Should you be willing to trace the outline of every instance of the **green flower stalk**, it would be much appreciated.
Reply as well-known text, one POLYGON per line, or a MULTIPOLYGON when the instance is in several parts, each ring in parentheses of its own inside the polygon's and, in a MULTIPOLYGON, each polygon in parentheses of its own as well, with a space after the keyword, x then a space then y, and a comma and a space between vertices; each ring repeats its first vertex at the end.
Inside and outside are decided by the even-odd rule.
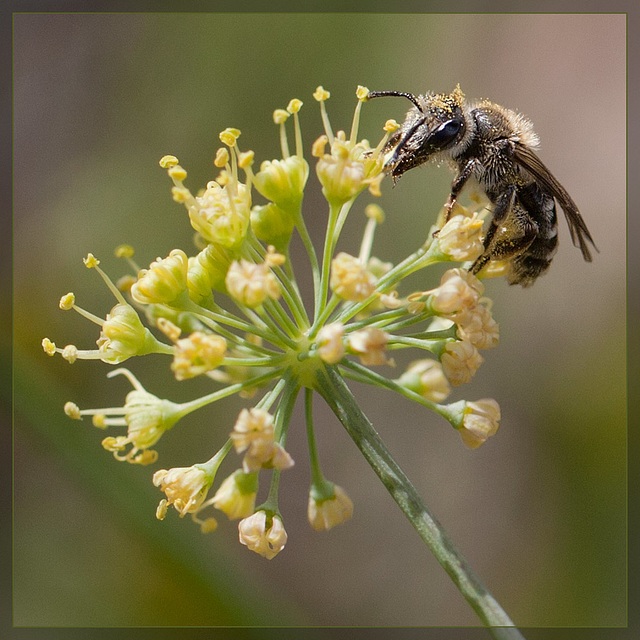
POLYGON ((325 243, 318 253, 305 225, 304 192, 310 173, 304 151, 299 120, 302 102, 295 100, 273 114, 280 135, 281 157, 262 162, 254 172, 254 152, 239 150, 239 129, 224 129, 214 163, 220 173, 195 195, 186 187, 187 173, 174 155, 159 160, 172 182, 171 197, 186 209, 185 217, 196 232, 196 251, 179 247, 140 270, 133 260, 133 248, 124 245, 115 251, 135 271, 114 285, 90 253, 84 264, 98 272, 118 302, 104 320, 79 308, 72 293, 61 298, 61 309, 73 309, 101 327, 97 351, 82 351, 71 345, 61 349, 45 337, 42 348, 49 356, 59 353, 70 362, 95 358, 114 365, 138 355, 168 356, 167 365, 181 383, 202 375, 209 378, 214 391, 187 403, 175 403, 149 393, 128 369, 116 369, 109 376, 124 374, 134 387, 121 407, 82 410, 70 401, 64 411, 74 420, 90 414, 98 428, 126 428, 126 435, 109 435, 102 443, 118 460, 145 465, 157 461, 160 437, 184 416, 236 393, 251 401, 232 424, 215 425, 220 447, 207 462, 154 472, 153 482, 165 495, 155 513, 162 520, 172 505, 181 517, 189 514, 205 533, 216 529, 214 516, 200 517, 204 509, 215 509, 238 521, 239 542, 270 560, 286 546, 285 519, 279 508, 280 487, 294 461, 285 448, 295 401, 304 388, 310 463, 307 519, 315 530, 326 530, 350 520, 355 508, 345 489, 323 475, 313 419, 313 398, 316 393, 325 399, 403 511, 495 637, 521 637, 505 613, 476 578, 384 446, 350 392, 346 378, 396 393, 427 408, 450 424, 467 447, 475 449, 496 433, 501 416, 495 399, 446 401, 453 389, 470 382, 484 360, 479 351, 496 347, 500 335, 480 278, 508 274, 509 263, 490 263, 476 278, 466 268, 482 251, 482 223, 488 209, 469 210, 457 203, 446 225, 442 209, 426 237, 396 266, 374 255, 375 235, 386 218, 377 203, 364 206, 362 242, 351 249, 335 253, 347 215, 358 215, 355 203, 360 197, 375 198, 381 194, 389 135, 398 129, 397 122, 388 121, 376 146, 359 137, 359 117, 369 91, 361 86, 349 134, 332 128, 326 108, 329 93, 320 86, 313 95, 319 104, 324 131, 310 147, 327 207, 325 243), (295 232, 306 249, 314 283, 313 310, 303 303, 288 247, 295 232), (406 277, 420 270, 428 283, 430 266, 458 261, 425 291, 406 290, 406 277), (415 356, 405 371, 391 378, 394 352, 410 349, 415 356), (209 498, 219 467, 230 460, 235 466, 209 498), (270 480, 264 501, 256 506, 260 478, 270 480), (292 116, 296 150, 292 155, 286 132, 292 116), (143 321, 160 331, 169 342, 157 340, 143 321))

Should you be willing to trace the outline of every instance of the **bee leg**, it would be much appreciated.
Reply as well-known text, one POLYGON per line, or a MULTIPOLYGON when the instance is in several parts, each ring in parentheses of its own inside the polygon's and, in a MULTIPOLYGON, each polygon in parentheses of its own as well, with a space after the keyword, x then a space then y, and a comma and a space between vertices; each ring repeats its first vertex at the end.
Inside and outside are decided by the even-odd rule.
MULTIPOLYGON (((444 205, 445 213, 445 217, 443 225, 447 223, 451 217, 451 213, 455 205, 458 196, 462 190, 462 189, 471 176, 475 167, 479 162, 475 159, 471 159, 466 164, 454 180, 451 186, 451 190, 448 198, 444 205)), ((432 236, 437 237, 439 233, 439 229, 433 232, 432 236)))
POLYGON ((512 185, 495 200, 491 222, 484 239, 484 251, 475 261, 469 270, 474 275, 478 273, 495 255, 495 248, 491 246, 496 232, 499 226, 507 217, 514 206, 516 195, 516 187, 512 185))
MULTIPOLYGON (((514 257, 517 261, 518 257, 523 255, 539 234, 539 227, 519 203, 514 202, 508 225, 511 231, 516 231, 516 233, 509 232, 501 235, 492 241, 491 239, 484 252, 472 266, 471 272, 476 275, 486 264, 490 260, 502 260, 514 257)), ((520 274, 521 269, 516 267, 516 263, 512 261, 512 272, 508 279, 510 284, 531 284, 533 279, 525 283, 525 276, 520 274)), ((495 229, 493 229, 492 239, 495 233, 495 229)))
POLYGON ((478 163, 478 160, 474 158, 469 160, 457 176, 452 183, 450 193, 448 198, 444 205, 445 211, 445 224, 450 220, 451 212, 462 189, 471 176, 478 163))

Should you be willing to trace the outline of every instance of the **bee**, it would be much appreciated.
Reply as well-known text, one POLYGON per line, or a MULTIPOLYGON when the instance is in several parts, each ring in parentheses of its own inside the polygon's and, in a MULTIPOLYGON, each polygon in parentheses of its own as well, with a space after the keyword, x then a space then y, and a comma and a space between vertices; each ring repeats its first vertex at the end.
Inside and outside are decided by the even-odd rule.
POLYGON ((459 85, 449 94, 428 93, 416 96, 410 93, 395 91, 372 91, 367 98, 390 96, 403 97, 414 103, 401 126, 388 141, 386 151, 391 154, 385 164, 385 169, 395 182, 408 170, 432 160, 447 162, 456 174, 445 207, 445 224, 448 220, 459 195, 470 179, 474 179, 492 205, 492 217, 484 239, 484 250, 469 269, 475 275, 492 260, 509 260, 510 268, 507 278, 509 283, 529 286, 548 269, 557 248, 557 232, 556 200, 564 212, 573 244, 580 248, 585 262, 593 260, 589 245, 598 250, 575 202, 534 152, 540 142, 529 120, 516 112, 486 100, 473 104, 467 103, 459 85))

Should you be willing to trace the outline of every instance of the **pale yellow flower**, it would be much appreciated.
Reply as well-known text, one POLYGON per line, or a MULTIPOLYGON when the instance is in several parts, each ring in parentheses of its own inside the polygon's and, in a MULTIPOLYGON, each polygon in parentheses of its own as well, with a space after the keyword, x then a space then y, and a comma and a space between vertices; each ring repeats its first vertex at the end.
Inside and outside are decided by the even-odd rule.
POLYGON ((310 492, 308 506, 308 518, 309 522, 314 529, 318 531, 323 530, 328 530, 335 526, 344 522, 351 518, 353 513, 353 503, 346 493, 341 487, 334 485, 334 496, 323 500, 316 500, 310 492))
POLYGON ((272 559, 285 547, 287 540, 287 535, 281 519, 277 516, 272 516, 270 524, 267 524, 267 517, 265 511, 259 511, 240 521, 238 526, 240 542, 251 550, 268 559, 272 559))

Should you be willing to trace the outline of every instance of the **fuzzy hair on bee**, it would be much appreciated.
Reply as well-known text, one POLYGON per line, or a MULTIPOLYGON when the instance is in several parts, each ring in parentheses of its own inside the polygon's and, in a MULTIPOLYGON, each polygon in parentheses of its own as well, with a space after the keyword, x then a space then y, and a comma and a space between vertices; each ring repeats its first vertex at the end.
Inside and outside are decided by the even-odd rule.
POLYGON ((408 170, 432 160, 447 163, 455 174, 445 206, 446 222, 464 186, 471 180, 475 181, 491 204, 492 216, 484 238, 484 250, 469 269, 476 275, 492 260, 509 260, 510 268, 507 278, 509 283, 529 286, 548 269, 557 249, 558 226, 556 212, 556 200, 565 214, 573 244, 580 249, 585 261, 592 261, 590 245, 598 251, 587 227, 573 199, 542 162, 536 153, 539 143, 530 120, 518 113, 487 100, 469 104, 458 84, 450 94, 428 93, 421 95, 395 91, 372 91, 367 98, 391 96, 407 98, 413 104, 400 127, 389 140, 385 150, 388 154, 385 169, 395 182, 408 170))

